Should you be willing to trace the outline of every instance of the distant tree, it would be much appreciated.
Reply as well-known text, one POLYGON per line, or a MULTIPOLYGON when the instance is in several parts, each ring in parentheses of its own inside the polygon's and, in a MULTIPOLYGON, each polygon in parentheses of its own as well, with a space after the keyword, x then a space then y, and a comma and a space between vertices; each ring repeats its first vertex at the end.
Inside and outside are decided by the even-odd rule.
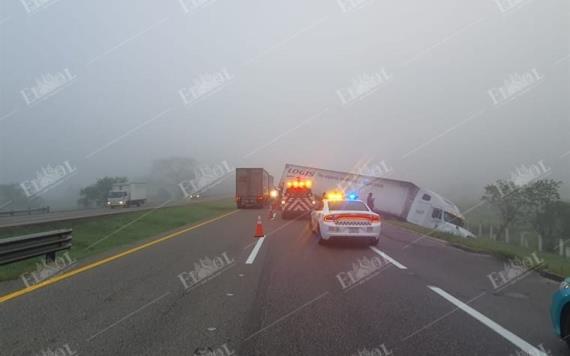
POLYGON ((547 180, 538 180, 525 186, 524 187, 525 210, 527 215, 532 218, 554 202, 560 200, 559 189, 562 183, 562 182, 549 179, 547 180))
POLYGON ((482 199, 488 202, 498 210, 501 220, 498 234, 504 237, 505 230, 517 221, 523 221, 531 226, 545 238, 550 238, 556 229, 554 225, 558 215, 554 210, 561 208, 554 203, 560 200, 559 192, 558 192, 561 182, 550 180, 538 180, 522 186, 517 185, 511 181, 497 180, 495 184, 489 185, 485 187, 485 192, 482 199))
POLYGON ((80 194, 80 199, 78 200, 78 204, 84 207, 88 207, 93 205, 98 206, 103 206, 105 203, 109 192, 112 188, 112 185, 116 183, 124 183, 129 180, 125 177, 106 177, 97 179, 96 183, 81 189, 80 194))
POLYGON ((196 169, 198 164, 196 160, 186 157, 172 157, 163 159, 155 160, 152 164, 150 170, 149 178, 152 183, 154 191, 153 198, 160 201, 182 196, 182 191, 179 186, 180 183, 190 180, 196 177, 196 169))
POLYGON ((562 182, 551 180, 538 180, 524 187, 525 209, 525 216, 532 226, 543 238, 546 249, 552 249, 558 235, 561 239, 565 227, 563 219, 568 217, 565 203, 560 202, 559 188, 562 182))
POLYGON ((17 184, 0 184, 0 210, 13 210, 32 208, 43 206, 44 202, 40 197, 34 197, 33 199, 29 199, 26 195, 23 189, 17 184))
POLYGON ((501 180, 497 180, 495 184, 487 185, 482 199, 497 209, 499 213, 501 221, 498 233, 500 237, 504 236, 505 230, 515 222, 522 217, 525 211, 525 199, 524 190, 519 187, 510 181, 501 180))
POLYGON ((169 158, 156 160, 152 163, 150 171, 150 176, 153 181, 160 181, 168 184, 177 186, 180 182, 191 179, 195 177, 195 168, 197 164, 195 159, 184 157, 173 157, 169 158))
POLYGON ((566 240, 570 239, 570 203, 559 201, 555 201, 546 205, 543 210, 537 212, 537 213, 531 221, 534 228, 543 238, 543 247, 547 250, 554 251, 557 245, 558 239, 566 240))

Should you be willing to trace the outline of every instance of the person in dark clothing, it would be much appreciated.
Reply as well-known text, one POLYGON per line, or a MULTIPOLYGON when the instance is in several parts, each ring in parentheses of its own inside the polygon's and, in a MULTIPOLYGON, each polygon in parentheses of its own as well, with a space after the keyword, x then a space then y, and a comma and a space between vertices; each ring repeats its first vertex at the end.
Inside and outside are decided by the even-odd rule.
POLYGON ((319 199, 316 206, 316 210, 322 210, 324 206, 324 201, 326 198, 326 192, 323 192, 320 198, 320 201, 319 199))
POLYGON ((367 200, 367 204, 370 209, 370 210, 374 211, 374 200, 375 200, 372 193, 370 192, 368 195, 367 200))

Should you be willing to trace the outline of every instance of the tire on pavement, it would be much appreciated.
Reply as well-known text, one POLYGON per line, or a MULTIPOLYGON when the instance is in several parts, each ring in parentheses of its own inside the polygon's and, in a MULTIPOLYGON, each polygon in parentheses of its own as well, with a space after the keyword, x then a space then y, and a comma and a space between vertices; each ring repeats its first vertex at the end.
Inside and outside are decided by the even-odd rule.
POLYGON ((317 226, 315 230, 315 234, 318 239, 318 243, 321 245, 325 245, 328 241, 324 239, 323 239, 322 235, 320 231, 320 226, 318 223, 317 226))
POLYGON ((561 336, 568 346, 570 349, 570 306, 565 306, 563 309, 561 317, 562 318, 561 327, 561 336))

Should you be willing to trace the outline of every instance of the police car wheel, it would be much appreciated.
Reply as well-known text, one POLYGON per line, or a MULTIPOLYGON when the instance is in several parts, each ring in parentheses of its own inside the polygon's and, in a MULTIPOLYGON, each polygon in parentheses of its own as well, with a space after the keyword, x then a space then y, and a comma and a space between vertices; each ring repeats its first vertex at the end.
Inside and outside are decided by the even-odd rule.
POLYGON ((315 230, 315 234, 318 239, 318 243, 321 245, 325 245, 328 241, 324 239, 323 238, 320 231, 320 227, 317 223, 317 226, 315 230))
POLYGON ((370 244, 374 246, 378 245, 379 241, 379 238, 375 238, 371 240, 370 244))

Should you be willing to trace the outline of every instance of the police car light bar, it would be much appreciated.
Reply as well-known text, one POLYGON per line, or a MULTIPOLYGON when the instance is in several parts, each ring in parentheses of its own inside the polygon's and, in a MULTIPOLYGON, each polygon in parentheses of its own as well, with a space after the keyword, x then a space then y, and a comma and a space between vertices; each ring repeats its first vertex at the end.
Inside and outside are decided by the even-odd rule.
POLYGON ((344 199, 344 195, 342 193, 338 192, 330 192, 326 194, 326 199, 330 201, 339 201, 344 199))

